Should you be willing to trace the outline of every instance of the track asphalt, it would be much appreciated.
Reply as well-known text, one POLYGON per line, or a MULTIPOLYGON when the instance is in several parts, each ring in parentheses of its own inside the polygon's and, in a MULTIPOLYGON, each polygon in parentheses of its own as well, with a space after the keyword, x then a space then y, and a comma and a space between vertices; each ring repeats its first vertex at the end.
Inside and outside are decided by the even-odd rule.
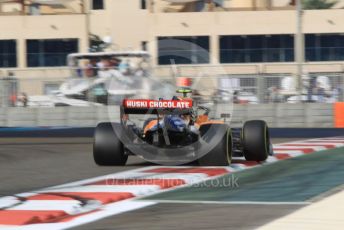
MULTIPOLYGON (((51 138, 45 139, 33 138, 11 139, 1 138, 0 143, 0 195, 3 196, 15 194, 98 176, 140 168, 152 165, 137 158, 130 158, 128 167, 99 167, 94 164, 92 156, 92 140, 88 138, 51 138)), ((80 226, 73 229, 192 229, 252 229, 263 225, 275 219, 288 214, 306 205, 302 202, 293 204, 230 204, 210 203, 206 204, 190 203, 164 203, 110 217, 88 224, 80 226)), ((328 183, 325 174, 329 173, 329 178, 333 178, 337 172, 332 170, 338 167, 343 172, 343 157, 327 159, 330 154, 323 153, 319 157, 309 160, 302 160, 310 156, 300 157, 302 163, 297 163, 298 159, 287 160, 281 167, 274 166, 283 162, 268 165, 260 168, 259 175, 255 175, 253 169, 237 174, 239 186, 238 190, 231 189, 225 191, 234 194, 233 201, 247 200, 249 196, 256 197, 256 201, 275 194, 277 200, 287 197, 291 197, 288 201, 304 201, 321 193, 343 182, 339 180, 328 183), (300 183, 299 192, 303 198, 295 197, 298 191, 292 188, 300 183), (312 183, 316 185, 316 191, 306 190, 312 183), (270 193, 264 190, 264 186, 268 186, 270 193), (277 175, 276 179, 270 175, 277 175), (241 194, 235 192, 240 190, 241 194), (263 197, 258 194, 263 193, 263 197), (314 173, 305 177, 310 173, 314 173)), ((218 193, 213 189, 214 193, 200 189, 196 197, 194 192, 187 200, 195 200, 213 197, 212 201, 223 201, 227 195, 220 196, 223 192, 218 193)), ((178 189, 169 199, 181 200, 178 189)), ((292 141, 291 139, 276 139, 274 143, 292 141)), ((340 155, 344 150, 342 149, 336 155, 340 155)), ((166 199, 163 196, 158 199, 166 199)))

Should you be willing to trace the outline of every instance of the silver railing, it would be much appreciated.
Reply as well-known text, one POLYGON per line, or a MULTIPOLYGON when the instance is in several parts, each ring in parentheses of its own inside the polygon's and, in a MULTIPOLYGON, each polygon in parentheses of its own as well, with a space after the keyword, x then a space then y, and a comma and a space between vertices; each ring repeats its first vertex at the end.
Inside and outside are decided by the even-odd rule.
MULTIPOLYGON (((235 103, 294 103, 299 101, 296 84, 295 65, 291 64, 237 65, 205 65, 163 66, 153 69, 152 76, 156 79, 173 84, 175 84, 178 77, 192 78, 192 88, 205 94, 209 97, 224 98, 234 96, 235 103)), ((49 96, 59 91, 62 84, 68 82, 73 83, 79 83, 85 81, 92 82, 102 77, 101 75, 93 76, 87 75, 87 69, 69 69, 65 67, 61 68, 46 68, 24 69, 0 70, 0 106, 5 107, 18 106, 17 102, 25 97, 38 96, 49 96)), ((338 101, 344 101, 344 65, 341 63, 333 63, 329 64, 309 65, 304 66, 305 72, 303 79, 302 102, 309 102, 332 103, 338 101)), ((119 78, 123 80, 129 80, 135 76, 144 77, 149 74, 146 70, 133 69, 127 72, 123 72, 119 78)), ((121 89, 121 83, 117 88, 121 89)), ((106 72, 103 76, 107 76, 106 72)))

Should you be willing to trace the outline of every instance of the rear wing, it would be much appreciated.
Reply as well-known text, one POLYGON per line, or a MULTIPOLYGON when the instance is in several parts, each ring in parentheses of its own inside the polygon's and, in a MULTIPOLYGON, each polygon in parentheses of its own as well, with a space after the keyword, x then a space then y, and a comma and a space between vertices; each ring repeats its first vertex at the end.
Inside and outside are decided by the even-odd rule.
POLYGON ((124 99, 121 108, 121 112, 124 114, 176 114, 183 115, 192 114, 193 108, 192 109, 193 103, 191 99, 175 100, 157 100, 137 99, 124 99))

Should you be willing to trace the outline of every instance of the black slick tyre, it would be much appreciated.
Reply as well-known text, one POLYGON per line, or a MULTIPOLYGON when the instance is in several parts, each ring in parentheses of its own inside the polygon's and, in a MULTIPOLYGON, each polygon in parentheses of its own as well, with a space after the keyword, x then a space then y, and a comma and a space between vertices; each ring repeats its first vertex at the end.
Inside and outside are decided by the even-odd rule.
POLYGON ((270 153, 270 141, 268 127, 265 121, 261 120, 252 120, 245 122, 243 127, 241 136, 242 136, 243 151, 245 159, 249 161, 265 161, 270 153))
POLYGON ((227 124, 207 124, 201 126, 200 129, 201 136, 203 136, 211 127, 211 129, 215 129, 219 132, 223 133, 223 137, 222 135, 220 142, 212 149, 206 154, 200 158, 198 160, 199 165, 204 166, 226 166, 230 165, 232 157, 232 140, 231 131, 227 124))
POLYGON ((128 157, 124 152, 124 147, 117 135, 115 131, 112 123, 107 122, 105 123, 99 123, 95 129, 93 149, 93 155, 95 163, 101 166, 122 166, 126 164, 128 157))

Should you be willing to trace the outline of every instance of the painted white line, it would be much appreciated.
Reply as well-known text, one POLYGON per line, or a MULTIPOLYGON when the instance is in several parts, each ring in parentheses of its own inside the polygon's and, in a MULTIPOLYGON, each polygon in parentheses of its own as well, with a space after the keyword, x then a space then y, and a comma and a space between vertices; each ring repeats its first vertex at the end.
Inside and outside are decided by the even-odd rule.
POLYGON ((338 139, 338 141, 332 140, 306 140, 302 142, 298 142, 300 143, 313 144, 321 144, 319 145, 324 144, 337 145, 342 146, 344 144, 344 140, 339 141, 338 139))
POLYGON ((19 228, 16 226, 2 225, 0 225, 0 229, 3 230, 11 230, 19 228))
POLYGON ((321 140, 329 140, 332 141, 330 140, 339 141, 337 140, 341 141, 344 141, 344 137, 335 137, 333 138, 321 138, 321 140))
POLYGON ((279 159, 274 156, 269 156, 267 160, 266 159, 266 163, 273 163, 277 161, 279 161, 279 159))
MULTIPOLYGON (((48 188, 61 188, 78 186, 95 182, 109 178, 131 178, 136 175, 138 174, 136 173, 142 170, 142 168, 138 168, 136 169, 120 172, 115 173, 101 176, 87 179, 78 181, 50 187, 48 188)), ((153 167, 153 166, 151 167, 147 167, 144 169, 149 169, 153 167)))
POLYGON ((0 209, 3 208, 4 208, 17 204, 21 203, 20 202, 16 197, 12 196, 8 196, 0 198, 0 209))
POLYGON ((40 193, 44 193, 65 192, 115 192, 126 192, 134 194, 136 196, 144 195, 150 193, 160 190, 160 186, 156 185, 88 185, 86 186, 70 187, 55 189, 40 190, 40 193))
POLYGON ((149 180, 156 179, 160 179, 171 180, 180 179, 185 181, 185 183, 191 183, 196 182, 200 180, 203 180, 208 177, 206 174, 202 173, 163 173, 159 174, 155 173, 146 173, 139 172, 131 174, 131 177, 120 176, 112 177, 108 177, 107 179, 111 185, 111 180, 126 179, 145 179, 149 180))
MULTIPOLYGON (((160 175, 166 175, 163 173, 154 173, 144 172, 142 171, 147 171, 153 169, 164 167, 165 166, 151 166, 147 167, 139 168, 122 172, 115 173, 101 176, 87 179, 69 183, 53 186, 46 189, 49 189, 62 188, 79 186, 82 185, 94 183, 103 180, 115 178, 118 179, 139 178, 143 179, 147 177, 148 178, 154 177, 155 175, 157 179, 160 175)), ((191 175, 201 178, 201 177, 205 178, 209 177, 206 174, 202 173, 178 173, 187 177, 191 175)), ((167 166, 165 167, 171 168, 175 168, 179 169, 184 168, 190 168, 190 166, 167 166)), ((204 168, 220 168, 218 167, 201 167, 204 168)), ((223 168, 228 168, 229 172, 231 169, 231 167, 220 167, 223 168)), ((171 174, 173 173, 169 173, 167 174, 171 174)), ((21 195, 23 194, 18 194, 21 195)))
POLYGON ((305 141, 306 143, 311 144, 332 144, 332 145, 336 144, 340 146, 343 146, 344 144, 344 140, 340 141, 336 141, 320 140, 308 140, 310 141, 305 141))
POLYGON ((285 149, 294 150, 311 149, 313 149, 315 151, 320 151, 328 149, 326 147, 318 146, 293 146, 277 145, 279 146, 274 146, 274 149, 278 149, 280 150, 285 149))
POLYGON ((331 149, 331 148, 343 146, 343 144, 337 143, 320 143, 316 142, 318 143, 301 142, 299 143, 295 143, 291 144, 285 143, 287 144, 279 145, 280 146, 286 146, 299 147, 303 146, 304 147, 323 147, 327 148, 326 146, 330 145, 331 147, 327 149, 331 149))
POLYGON ((248 168, 249 167, 244 164, 240 163, 232 163, 231 165, 232 169, 233 167, 235 171, 238 171, 243 170, 248 168))
POLYGON ((41 210, 47 211, 54 210, 64 211, 68 213, 71 213, 76 208, 80 207, 80 202, 76 200, 29 200, 19 205, 12 208, 6 210, 30 210, 34 211, 41 210))
POLYGON ((343 140, 344 142, 344 138, 329 140, 328 140, 324 138, 315 138, 313 139, 305 139, 299 140, 288 142, 279 143, 273 144, 273 147, 277 147, 281 145, 288 144, 297 144, 301 143, 316 144, 339 144, 339 146, 340 146, 344 145, 343 140))
POLYGON ((148 200, 158 203, 171 203, 190 204, 234 204, 253 205, 308 205, 312 203, 310 202, 273 202, 265 201, 267 202, 253 201, 216 201, 196 200, 158 200, 152 199, 154 200, 148 200))
POLYGON ((304 152, 303 151, 295 150, 277 150, 273 153, 278 154, 286 154, 290 156, 291 156, 291 158, 304 155, 304 152))

